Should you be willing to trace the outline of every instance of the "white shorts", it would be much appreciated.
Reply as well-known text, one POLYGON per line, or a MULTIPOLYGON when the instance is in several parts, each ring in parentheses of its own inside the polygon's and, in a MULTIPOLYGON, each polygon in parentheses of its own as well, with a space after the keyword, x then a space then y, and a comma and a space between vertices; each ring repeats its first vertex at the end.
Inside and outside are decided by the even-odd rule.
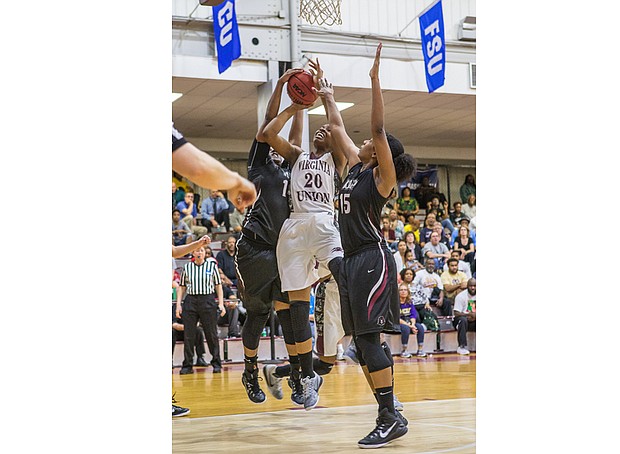
POLYGON ((291 213, 291 217, 285 221, 280 232, 276 252, 282 287, 282 291, 300 290, 309 287, 319 279, 330 274, 328 264, 334 257, 344 257, 339 232, 334 222, 333 216, 327 213, 291 213))
POLYGON ((337 356, 337 344, 341 340, 345 333, 342 322, 341 315, 341 311, 340 298, 337 284, 332 277, 325 285, 325 290, 324 299, 321 308, 315 298, 315 321, 316 325, 315 334, 315 349, 317 354, 321 356, 337 356))

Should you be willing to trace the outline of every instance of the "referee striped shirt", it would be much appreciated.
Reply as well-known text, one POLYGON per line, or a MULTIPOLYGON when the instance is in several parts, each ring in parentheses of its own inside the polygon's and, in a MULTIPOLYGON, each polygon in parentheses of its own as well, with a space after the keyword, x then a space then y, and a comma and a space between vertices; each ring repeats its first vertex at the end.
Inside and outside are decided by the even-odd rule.
POLYGON ((184 266, 181 278, 180 285, 187 288, 187 294, 192 295, 202 295, 215 294, 215 285, 221 284, 221 280, 216 260, 210 257, 206 259, 203 264, 198 265, 194 262, 189 262, 184 266))

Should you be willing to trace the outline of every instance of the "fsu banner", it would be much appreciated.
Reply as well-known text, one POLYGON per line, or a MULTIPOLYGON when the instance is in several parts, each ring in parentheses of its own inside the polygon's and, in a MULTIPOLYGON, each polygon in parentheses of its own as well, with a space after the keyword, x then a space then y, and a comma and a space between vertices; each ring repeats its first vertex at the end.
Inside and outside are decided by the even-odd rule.
POLYGON ((445 51, 444 24, 441 0, 438 0, 432 4, 420 15, 419 19, 422 42, 422 51, 424 56, 425 64, 426 80, 429 93, 436 90, 444 85, 445 77, 445 51))
POLYGON ((226 0, 217 6, 213 6, 213 16, 214 36, 216 45, 218 60, 218 69, 220 74, 231 66, 232 61, 240 57, 241 53, 241 46, 235 8, 235 0, 226 0))

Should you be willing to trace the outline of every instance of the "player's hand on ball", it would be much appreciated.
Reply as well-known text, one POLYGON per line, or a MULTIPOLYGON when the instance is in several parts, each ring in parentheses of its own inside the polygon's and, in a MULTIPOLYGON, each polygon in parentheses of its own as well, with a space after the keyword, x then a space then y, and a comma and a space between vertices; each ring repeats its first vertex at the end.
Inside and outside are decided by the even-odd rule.
POLYGON ((303 68, 294 68, 288 70, 279 78, 279 82, 283 84, 287 83, 291 76, 297 73, 303 72, 303 68))

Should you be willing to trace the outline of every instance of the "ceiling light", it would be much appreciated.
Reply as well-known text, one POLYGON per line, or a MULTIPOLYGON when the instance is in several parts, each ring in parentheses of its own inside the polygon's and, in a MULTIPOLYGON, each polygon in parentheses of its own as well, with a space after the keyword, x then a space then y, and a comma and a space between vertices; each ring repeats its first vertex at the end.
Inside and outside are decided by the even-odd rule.
MULTIPOLYGON (((321 105, 315 108, 308 111, 309 116, 310 115, 325 115, 325 110, 323 105, 321 103, 321 105)), ((353 104, 355 103, 337 102, 336 102, 336 105, 339 111, 342 111, 355 105, 353 104)))
POLYGON ((173 91, 172 96, 172 102, 176 101, 178 99, 184 95, 181 93, 174 93, 173 91))

